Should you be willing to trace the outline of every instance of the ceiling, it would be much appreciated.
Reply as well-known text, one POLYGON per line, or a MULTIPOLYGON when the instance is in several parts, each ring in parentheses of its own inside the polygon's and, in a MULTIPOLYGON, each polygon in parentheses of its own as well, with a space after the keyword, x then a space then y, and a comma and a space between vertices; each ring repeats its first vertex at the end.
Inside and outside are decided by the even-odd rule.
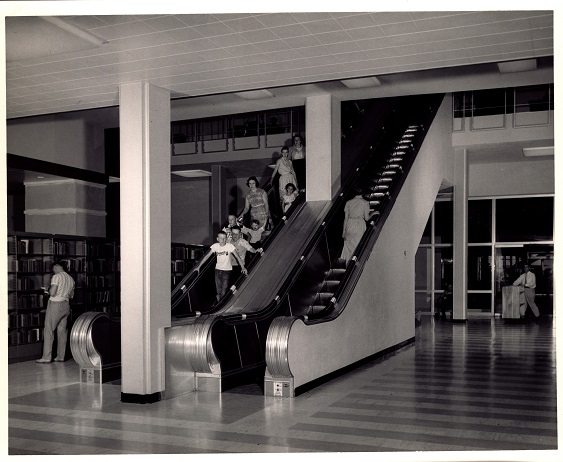
MULTIPOLYGON (((317 91, 328 92, 343 100, 391 96, 402 94, 461 91, 473 83, 478 88, 516 86, 520 75, 524 85, 534 82, 533 73, 525 72, 508 76, 499 74, 497 63, 537 58, 537 84, 553 78, 554 30, 553 11, 468 11, 264 13, 105 15, 90 5, 91 14, 48 16, 30 16, 28 7, 24 16, 6 16, 6 113, 8 119, 87 110, 90 122, 114 126, 118 125, 118 100, 120 84, 137 81, 145 81, 170 90, 172 116, 177 119, 224 114, 303 104, 304 97, 317 91), (341 81, 375 75, 381 86, 371 89, 350 89, 341 81), (268 89, 274 98, 243 100, 234 93, 254 89, 268 89)), ((497 145, 492 152, 487 146, 470 153, 470 161, 478 163, 501 157, 506 161, 522 161, 521 143, 508 143, 502 149, 497 145)), ((23 181, 46 181, 54 178, 39 179, 36 172, 8 169, 8 187, 21 188, 23 181)), ((236 176, 246 177, 255 167, 252 162, 237 162, 229 167, 236 176)), ((203 165, 189 167, 210 170, 210 165, 203 165)), ((78 2, 62 2, 67 9, 78 2)), ((173 181, 183 180, 173 175, 173 181)))
POLYGON ((493 66, 500 62, 553 56, 554 44, 553 11, 481 11, 473 12, 420 11, 416 12, 363 12, 270 13, 105 15, 68 15, 56 17, 6 17, 6 102, 8 119, 113 106, 118 105, 119 86, 128 82, 145 81, 170 90, 172 98, 198 97, 266 88, 275 96, 289 87, 330 81, 334 87, 347 90, 339 81, 358 77, 377 76, 383 88, 389 81, 397 81, 413 72, 429 70, 451 73, 466 65, 493 66))

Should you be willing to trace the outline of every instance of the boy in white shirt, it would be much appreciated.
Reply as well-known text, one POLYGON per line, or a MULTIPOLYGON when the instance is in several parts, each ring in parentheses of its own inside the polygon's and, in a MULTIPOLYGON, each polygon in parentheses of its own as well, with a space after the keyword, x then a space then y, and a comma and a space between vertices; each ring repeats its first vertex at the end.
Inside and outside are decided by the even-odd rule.
POLYGON ((231 259, 231 255, 237 260, 241 267, 242 273, 247 274, 247 271, 243 262, 239 256, 234 245, 227 242, 227 235, 225 231, 220 231, 217 236, 217 241, 219 242, 213 244, 209 249, 217 256, 217 262, 215 268, 215 281, 217 294, 216 297, 216 304, 220 301, 227 291, 229 285, 229 281, 232 269, 231 259))

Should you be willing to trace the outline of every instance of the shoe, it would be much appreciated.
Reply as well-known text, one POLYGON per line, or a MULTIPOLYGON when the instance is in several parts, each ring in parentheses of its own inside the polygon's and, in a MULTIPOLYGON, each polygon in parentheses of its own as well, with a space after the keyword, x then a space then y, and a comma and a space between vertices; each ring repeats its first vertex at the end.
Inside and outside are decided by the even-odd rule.
POLYGON ((45 364, 53 362, 49 359, 41 358, 36 360, 36 363, 45 364))
POLYGON ((66 359, 56 358, 53 360, 56 362, 64 362, 65 360, 66 359))

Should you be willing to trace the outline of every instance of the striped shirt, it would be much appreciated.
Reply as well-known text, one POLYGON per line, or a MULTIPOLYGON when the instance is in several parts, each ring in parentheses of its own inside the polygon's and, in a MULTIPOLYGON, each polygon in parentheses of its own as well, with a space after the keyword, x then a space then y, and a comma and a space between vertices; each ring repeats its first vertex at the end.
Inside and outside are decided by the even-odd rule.
POLYGON ((60 272, 53 275, 51 282, 51 285, 57 285, 57 290, 55 295, 50 297, 50 300, 58 302, 63 301, 68 301, 70 298, 75 286, 75 283, 73 279, 68 273, 64 272, 60 272))

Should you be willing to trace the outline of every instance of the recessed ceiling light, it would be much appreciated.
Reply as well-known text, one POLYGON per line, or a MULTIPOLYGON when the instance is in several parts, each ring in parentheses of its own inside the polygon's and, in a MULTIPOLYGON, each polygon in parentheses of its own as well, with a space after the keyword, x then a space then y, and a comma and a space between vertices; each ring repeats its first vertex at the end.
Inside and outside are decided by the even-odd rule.
POLYGON ((211 176, 211 172, 203 170, 196 169, 194 170, 187 170, 173 171, 170 173, 180 176, 190 178, 211 176))
POLYGON ((532 71, 537 69, 537 59, 528 59, 524 60, 501 62, 497 63, 498 68, 501 74, 519 72, 532 71))
POLYGON ((37 176, 38 179, 43 179, 46 177, 42 176, 37 176))
POLYGON ((380 86, 381 82, 375 77, 365 77, 367 78, 362 78, 342 80, 341 81, 344 85, 351 89, 358 88, 364 88, 380 86))
POLYGON ((550 156, 554 156, 554 147, 552 146, 550 147, 536 147, 524 148, 522 149, 523 153, 524 156, 529 157, 550 156))
POLYGON ((260 89, 262 90, 256 90, 241 92, 239 92, 233 93, 237 96, 241 98, 251 100, 255 99, 270 98, 274 96, 271 92, 265 89, 260 89))

